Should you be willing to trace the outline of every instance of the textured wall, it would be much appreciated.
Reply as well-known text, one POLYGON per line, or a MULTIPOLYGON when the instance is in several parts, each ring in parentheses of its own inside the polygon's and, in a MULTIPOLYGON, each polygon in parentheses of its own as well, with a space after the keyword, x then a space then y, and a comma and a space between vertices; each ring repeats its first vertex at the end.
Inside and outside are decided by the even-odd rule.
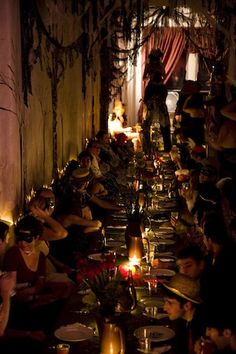
POLYGON ((20 141, 19 132, 22 120, 21 85, 20 68, 21 70, 20 58, 19 17, 18 18, 19 9, 17 0, 4 0, 0 2, 0 43, 1 47, 0 54, 0 219, 11 221, 16 208, 18 209, 21 203, 20 197, 21 195, 21 170, 20 141))
MULTIPOLYGON (((28 107, 23 104, 21 85, 21 65, 19 0, 2 0, 0 4, 0 31, 1 35, 0 72, 1 84, 3 79, 7 82, 0 85, 0 107, 5 108, 0 110, 0 167, 1 171, 0 178, 0 218, 5 219, 12 219, 13 211, 17 216, 24 203, 25 197, 34 189, 45 184, 50 184, 53 177, 53 153, 56 149, 52 139, 56 136, 57 164, 59 169, 63 168, 68 160, 75 158, 84 146, 85 139, 92 137, 93 133, 99 130, 99 96, 100 88, 99 73, 100 67, 97 58, 86 80, 86 96, 84 97, 82 91, 82 55, 75 56, 72 62, 62 55, 62 66, 58 65, 57 100, 56 129, 54 120, 54 130, 53 126, 52 91, 52 77, 55 77, 55 65, 53 65, 53 54, 55 59, 55 53, 53 47, 48 45, 46 37, 42 34, 41 53, 41 60, 31 65, 31 75, 32 93, 28 98, 28 107)), ((53 24, 52 36, 61 40, 65 46, 69 45, 81 34, 75 17, 71 17, 70 12, 63 16, 63 8, 57 8, 51 9, 51 5, 55 6, 53 1, 39 1, 41 17, 45 25, 53 24)), ((37 47, 39 39, 38 33, 34 28, 33 48, 37 47)))

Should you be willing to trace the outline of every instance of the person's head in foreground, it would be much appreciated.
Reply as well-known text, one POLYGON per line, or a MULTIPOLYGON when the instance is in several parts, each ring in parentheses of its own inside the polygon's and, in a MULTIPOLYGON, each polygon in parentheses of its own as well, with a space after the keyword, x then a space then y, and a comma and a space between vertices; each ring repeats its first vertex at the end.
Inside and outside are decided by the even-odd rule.
POLYGON ((178 273, 172 277, 171 280, 163 284, 165 295, 164 309, 168 316, 170 320, 175 320, 181 318, 187 321, 191 321, 193 318, 196 306, 202 302, 200 295, 200 286, 198 281, 193 279, 188 276, 184 274, 178 273))
POLYGON ((176 263, 178 267, 180 273, 184 274, 192 278, 193 279, 199 279, 203 270, 204 270, 205 264, 204 254, 200 246, 196 244, 190 244, 186 246, 182 248, 181 248, 177 254, 177 258, 176 263))

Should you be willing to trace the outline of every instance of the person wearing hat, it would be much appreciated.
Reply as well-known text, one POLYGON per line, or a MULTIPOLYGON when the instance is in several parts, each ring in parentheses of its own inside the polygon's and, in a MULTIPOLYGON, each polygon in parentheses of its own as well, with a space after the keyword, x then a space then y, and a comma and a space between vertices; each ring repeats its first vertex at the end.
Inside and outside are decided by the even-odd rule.
POLYGON ((65 194, 65 198, 61 200, 56 213, 56 218, 68 232, 68 238, 51 243, 50 251, 52 255, 65 264, 73 268, 75 267, 75 262, 76 254, 80 253, 87 254, 97 251, 102 245, 102 233, 103 219, 106 214, 106 210, 120 210, 120 208, 109 201, 104 200, 99 198, 95 195, 89 193, 88 190, 89 183, 93 180, 93 175, 87 168, 79 167, 73 171, 69 181, 70 190, 65 194), (94 210, 93 205, 99 208, 101 217, 96 217, 93 212, 94 210))
POLYGON ((93 180, 93 176, 88 169, 80 167, 79 167, 72 172, 72 176, 71 181, 75 195, 75 199, 79 198, 81 203, 81 207, 84 208, 88 205, 95 204, 100 207, 100 208, 109 210, 118 211, 120 210, 120 207, 116 205, 115 204, 103 199, 100 199, 97 195, 93 194, 93 189, 88 189, 89 185, 93 180))
POLYGON ((202 316, 201 306, 202 300, 200 296, 200 285, 198 281, 191 278, 184 274, 178 273, 172 277, 170 281, 163 283, 165 303, 164 304, 164 311, 167 312, 169 319, 173 322, 173 326, 176 333, 174 345, 174 353, 189 354, 194 354, 194 344, 204 333, 204 316, 202 316))

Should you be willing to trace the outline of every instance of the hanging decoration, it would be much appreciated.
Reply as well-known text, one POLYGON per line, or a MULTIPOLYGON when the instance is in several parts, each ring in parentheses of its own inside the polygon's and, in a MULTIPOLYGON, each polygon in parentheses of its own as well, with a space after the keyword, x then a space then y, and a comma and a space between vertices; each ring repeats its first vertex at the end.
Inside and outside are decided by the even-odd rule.
MULTIPOLYGON (((167 25, 171 20, 177 24, 185 23, 186 27, 192 27, 197 17, 193 10, 187 18, 179 7, 190 5, 194 7, 190 0, 186 1, 169 0, 168 6, 149 7, 149 0, 111 0, 107 1, 75 0, 33 1, 21 0, 20 4, 22 35, 22 72, 24 103, 28 106, 28 95, 33 95, 31 81, 31 71, 33 63, 38 60, 43 68, 42 47, 46 43, 47 52, 51 54, 46 64, 48 75, 51 81, 53 122, 53 176, 57 174, 57 103, 57 92, 59 83, 67 67, 74 65, 75 60, 80 56, 82 61, 82 90, 84 101, 86 97, 86 78, 93 72, 94 76, 101 75, 100 112, 101 119, 107 118, 110 99, 121 95, 121 89, 126 79, 128 62, 135 66, 138 51, 154 31, 158 31, 159 26, 167 25), (80 31, 75 39, 68 44, 64 44, 63 26, 61 22, 46 24, 40 10, 43 6, 49 17, 56 11, 60 14, 70 14, 76 20, 77 26, 80 31), (97 72, 98 47, 100 50, 100 73, 97 72), (148 23, 148 32, 143 36, 144 30, 148 23), (37 41, 34 40, 37 32, 37 41)), ((216 4, 213 0, 203 0, 198 4, 198 8, 204 9, 207 14, 211 14, 216 4)), ((204 12, 198 15, 204 17, 204 12)))

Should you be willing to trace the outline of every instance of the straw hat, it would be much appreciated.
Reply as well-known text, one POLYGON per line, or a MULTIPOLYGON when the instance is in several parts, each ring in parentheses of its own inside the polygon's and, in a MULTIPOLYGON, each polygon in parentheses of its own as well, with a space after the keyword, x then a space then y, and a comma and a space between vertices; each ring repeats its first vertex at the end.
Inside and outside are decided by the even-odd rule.
POLYGON ((191 278, 184 274, 178 273, 172 277, 170 281, 163 283, 163 286, 171 292, 182 298, 183 298, 191 302, 197 304, 199 304, 203 301, 200 297, 200 287, 199 282, 191 278))
POLYGON ((75 181, 78 182, 86 182, 91 181, 93 177, 89 170, 86 168, 79 167, 73 171, 72 174, 73 179, 77 180, 75 181))

